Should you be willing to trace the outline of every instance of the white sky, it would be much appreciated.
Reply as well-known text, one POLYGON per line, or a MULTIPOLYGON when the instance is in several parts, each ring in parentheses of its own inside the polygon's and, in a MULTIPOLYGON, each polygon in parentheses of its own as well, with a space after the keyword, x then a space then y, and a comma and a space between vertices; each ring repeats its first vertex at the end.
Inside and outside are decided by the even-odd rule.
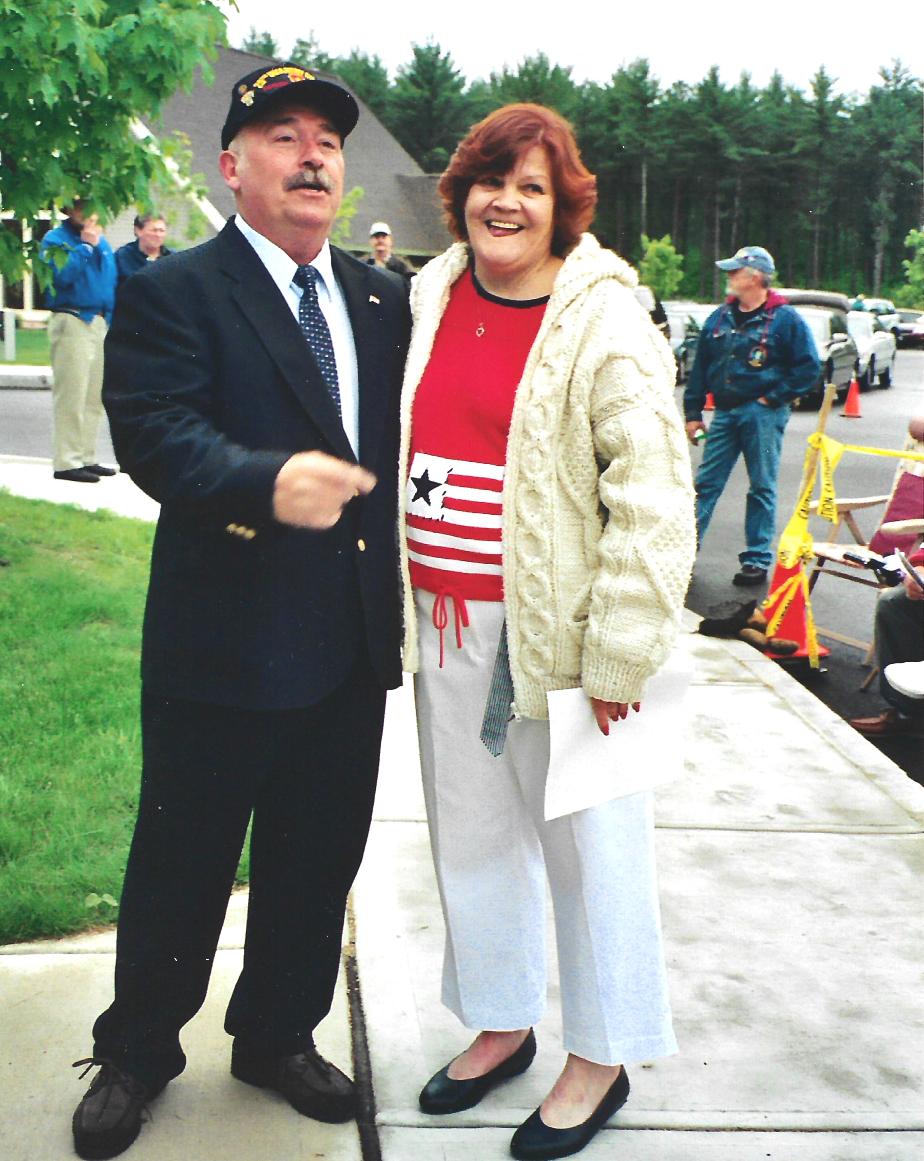
POLYGON ((645 56, 665 88, 678 79, 696 83, 716 63, 725 83, 734 83, 744 69, 762 86, 777 68, 785 80, 807 91, 811 77, 823 62, 839 93, 866 93, 877 80, 877 70, 897 56, 916 77, 924 76, 924 40, 911 5, 877 7, 875 0, 778 0, 746 7, 714 0, 636 0, 627 4, 566 3, 562 0, 535 0, 513 4, 442 3, 437 0, 402 2, 347 0, 304 5, 295 0, 238 0, 239 12, 229 11, 228 40, 237 47, 251 26, 273 33, 282 54, 288 53, 295 39, 313 34, 329 55, 347 55, 352 48, 379 55, 391 74, 411 58, 411 44, 435 40, 470 81, 544 51, 553 64, 571 65, 574 79, 605 82, 620 65, 645 56))

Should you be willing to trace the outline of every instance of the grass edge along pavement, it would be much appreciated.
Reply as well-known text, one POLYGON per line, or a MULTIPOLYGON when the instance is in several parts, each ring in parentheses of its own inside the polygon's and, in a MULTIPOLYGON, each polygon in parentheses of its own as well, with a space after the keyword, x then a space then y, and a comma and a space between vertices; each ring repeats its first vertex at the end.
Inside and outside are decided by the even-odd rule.
MULTIPOLYGON (((140 764, 138 713, 140 631, 154 526, 139 520, 13 496, 0 489, 0 720, 0 944, 73 933, 114 922, 137 804, 140 764)), ((246 877, 246 855, 238 876, 246 877)))
MULTIPOLYGON (((12 365, 41 366, 50 366, 50 350, 47 329, 34 329, 16 328, 16 358, 12 361, 12 365)), ((4 357, 4 346, 0 342, 0 367, 11 365, 4 357)))

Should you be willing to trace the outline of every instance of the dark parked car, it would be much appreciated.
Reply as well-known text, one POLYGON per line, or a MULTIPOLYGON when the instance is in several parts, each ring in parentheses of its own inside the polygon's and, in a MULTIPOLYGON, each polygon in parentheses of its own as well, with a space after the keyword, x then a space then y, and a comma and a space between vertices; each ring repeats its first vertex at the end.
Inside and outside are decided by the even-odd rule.
POLYGON ((822 306, 792 304, 806 323, 815 341, 821 368, 818 379, 812 389, 798 400, 796 406, 804 408, 819 407, 823 400, 825 385, 831 381, 835 384, 839 398, 845 395, 853 377, 858 360, 858 347, 848 333, 846 312, 822 306))
POLYGON ((850 301, 847 296, 839 292, 809 289, 785 288, 776 288, 777 293, 785 297, 792 306, 801 305, 822 307, 837 310, 845 314, 851 309, 850 301))
POLYGON ((912 331, 908 339, 907 346, 924 347, 924 314, 912 324, 912 331))
POLYGON ((920 325, 924 317, 924 311, 899 308, 897 312, 899 317, 897 341, 900 347, 924 346, 924 332, 920 325))

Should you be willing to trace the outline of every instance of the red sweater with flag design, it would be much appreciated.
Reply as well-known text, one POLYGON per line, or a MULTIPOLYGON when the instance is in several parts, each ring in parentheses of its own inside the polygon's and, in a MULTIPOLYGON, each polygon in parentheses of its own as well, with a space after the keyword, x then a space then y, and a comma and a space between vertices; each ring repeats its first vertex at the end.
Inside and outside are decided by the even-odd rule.
POLYGON ((526 302, 500 299, 479 288, 470 269, 454 285, 414 400, 407 495, 407 536, 412 586, 436 593, 450 591, 466 600, 502 601, 502 493, 507 440, 516 391, 530 349, 541 325, 547 298, 526 302))

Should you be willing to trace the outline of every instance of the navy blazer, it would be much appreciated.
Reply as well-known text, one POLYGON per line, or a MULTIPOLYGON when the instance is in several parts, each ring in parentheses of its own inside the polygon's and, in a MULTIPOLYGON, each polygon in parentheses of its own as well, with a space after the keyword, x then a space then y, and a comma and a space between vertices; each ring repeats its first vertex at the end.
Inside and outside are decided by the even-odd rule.
POLYGON ((354 455, 304 336, 286 302, 248 241, 230 220, 218 237, 198 247, 162 259, 125 281, 106 342, 104 396, 119 464, 161 507, 152 556, 142 647, 142 681, 149 692, 246 709, 285 709, 311 705, 338 686, 364 646, 384 687, 400 685, 399 574, 396 556, 397 445, 400 386, 411 323, 403 281, 332 248, 333 270, 347 302, 358 362, 360 462, 379 478, 373 492, 350 503, 335 528, 324 531, 297 529, 276 522, 271 511, 275 475, 293 452, 317 449, 355 463, 354 455))

